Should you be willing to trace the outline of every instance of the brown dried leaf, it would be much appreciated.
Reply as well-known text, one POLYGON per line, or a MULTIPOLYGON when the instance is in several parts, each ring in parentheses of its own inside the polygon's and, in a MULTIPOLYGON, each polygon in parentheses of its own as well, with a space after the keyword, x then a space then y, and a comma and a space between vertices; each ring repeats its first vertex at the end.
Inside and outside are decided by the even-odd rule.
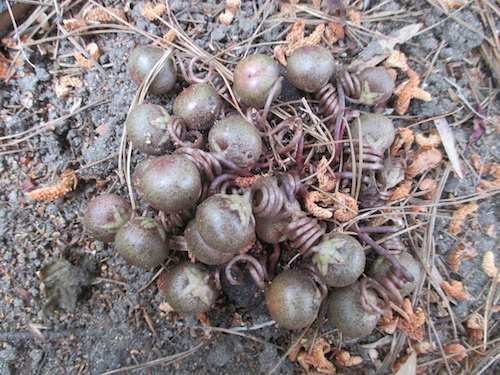
POLYGON ((447 281, 443 281, 440 286, 449 296, 457 298, 459 300, 465 300, 469 299, 469 295, 464 289, 463 283, 459 281, 456 280, 452 280, 450 285, 447 281))
POLYGON ((431 170, 435 168, 442 160, 443 154, 437 149, 433 148, 431 149, 425 150, 418 153, 412 163, 406 168, 406 172, 410 177, 414 177, 420 174, 431 170))
POLYGON ((467 353, 465 351, 466 349, 463 345, 459 344, 452 344, 444 346, 444 353, 448 355, 455 354, 446 360, 449 362, 456 361, 461 361, 467 357, 467 353))

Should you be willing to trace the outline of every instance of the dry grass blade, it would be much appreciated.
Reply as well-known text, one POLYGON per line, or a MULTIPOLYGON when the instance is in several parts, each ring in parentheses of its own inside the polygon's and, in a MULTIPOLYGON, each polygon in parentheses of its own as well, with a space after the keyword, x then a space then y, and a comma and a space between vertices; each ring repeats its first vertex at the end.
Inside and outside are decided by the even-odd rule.
POLYGON ((454 136, 449 125, 445 118, 435 119, 434 123, 438 131, 442 141, 443 146, 453 167, 455 171, 462 180, 465 177, 463 172, 458 153, 454 136))
POLYGON ((109 375, 123 373, 135 372, 157 366, 164 366, 184 359, 192 355, 202 348, 205 343, 201 342, 200 343, 187 351, 168 356, 147 362, 143 364, 134 365, 120 368, 115 370, 108 371, 100 375, 109 375))

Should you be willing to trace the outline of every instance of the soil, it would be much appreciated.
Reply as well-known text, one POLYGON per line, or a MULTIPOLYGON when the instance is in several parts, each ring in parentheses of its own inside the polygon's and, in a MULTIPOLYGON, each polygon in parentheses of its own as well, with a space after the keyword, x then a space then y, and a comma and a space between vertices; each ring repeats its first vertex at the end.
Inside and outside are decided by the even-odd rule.
MULTIPOLYGON (((0 272, 0 342, 0 374, 109 374, 113 373, 174 374, 301 374, 305 370, 287 357, 290 347, 299 342, 306 347, 316 336, 326 338, 332 350, 325 356, 336 365, 338 373, 392 373, 391 367, 417 343, 399 330, 391 336, 378 327, 372 335, 358 340, 345 340, 331 323, 321 318, 306 332, 287 330, 274 325, 265 304, 265 293, 249 279, 238 287, 224 283, 220 298, 203 320, 192 317, 183 318, 167 311, 155 283, 159 269, 146 270, 132 267, 115 253, 114 245, 94 240, 84 230, 83 215, 90 198, 109 191, 130 198, 119 159, 120 143, 128 110, 138 91, 129 74, 127 64, 132 48, 163 38, 173 19, 197 47, 219 58, 230 70, 246 55, 258 52, 273 56, 275 46, 283 44, 295 19, 304 19, 308 36, 319 22, 344 19, 346 13, 335 9, 337 1, 324 1, 332 6, 331 15, 307 2, 243 1, 230 25, 222 25, 219 19, 226 5, 219 1, 194 2, 174 0, 160 20, 148 21, 140 12, 145 2, 79 1, 61 3, 48 1, 29 10, 39 18, 18 22, 18 30, 4 29, 1 51, 12 70, 0 85, 0 272), (65 31, 63 20, 82 19, 93 3, 124 10, 128 24, 111 23, 111 27, 97 26, 86 33, 65 31), (26 193, 56 179, 70 168, 78 173, 78 187, 54 201, 33 201, 26 193), (84 68, 76 63, 73 53, 93 41, 99 48, 98 67, 84 68), (67 96, 58 98, 54 88, 64 75, 79 78, 84 85, 72 88, 67 96), (362 358, 362 364, 350 367, 340 365, 335 355, 340 349, 362 358), (48 293, 47 265, 59 266, 51 274, 56 295, 48 293)), ((478 154, 484 163, 498 163, 499 102, 498 97, 498 61, 488 53, 500 27, 498 5, 478 0, 461 7, 443 8, 440 1, 367 1, 368 8, 361 11, 361 0, 347 6, 346 37, 330 46, 339 67, 350 63, 374 40, 410 24, 423 24, 411 39, 394 47, 407 55, 409 64, 421 77, 420 86, 431 94, 432 101, 412 100, 405 115, 394 113, 395 99, 388 102, 384 113, 393 117, 398 128, 407 127, 427 135, 434 129, 433 118, 448 117, 465 172, 464 179, 450 171, 447 159, 425 176, 438 180, 444 189, 434 202, 435 213, 420 216, 424 227, 403 239, 415 256, 426 266, 427 278, 410 298, 428 314, 425 341, 437 343, 437 349, 418 355, 418 370, 422 373, 499 373, 498 291, 481 266, 485 252, 493 251, 499 266, 498 239, 496 235, 499 219, 498 186, 477 192, 484 177, 471 166, 471 155, 478 154), (470 297, 463 300, 437 294, 430 276, 437 272, 446 280, 462 281, 470 297), (487 317, 487 345, 480 347, 471 338, 466 322, 474 311, 487 317), (476 202, 479 208, 466 218, 458 235, 450 233, 450 217, 460 204, 476 202), (450 269, 450 251, 466 243, 478 251, 473 260, 463 260, 458 273, 450 269), (445 361, 440 347, 458 343, 471 350, 469 359, 445 361), (484 118, 484 134, 469 144, 470 137, 479 125, 478 111, 484 118), (358 11, 362 27, 355 26, 351 11, 358 11), (421 240, 429 227, 431 239, 421 240)), ((186 84, 180 77, 173 91, 161 96, 146 95, 146 101, 164 106, 171 113, 173 100, 186 84)), ((146 156, 133 150, 131 162, 134 166, 146 156)), ((434 206, 416 199, 408 207, 434 206)), ((399 72, 396 85, 406 78, 399 72)))

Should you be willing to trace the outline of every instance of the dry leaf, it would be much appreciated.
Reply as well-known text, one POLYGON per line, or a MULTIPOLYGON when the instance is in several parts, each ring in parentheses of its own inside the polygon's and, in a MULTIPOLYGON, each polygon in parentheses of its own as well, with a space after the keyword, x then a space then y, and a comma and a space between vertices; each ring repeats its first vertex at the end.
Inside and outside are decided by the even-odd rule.
POLYGON ((10 64, 9 60, 1 53, 0 54, 0 80, 4 80, 6 79, 8 70, 9 70, 10 64))
POLYGON ((455 280, 451 280, 451 284, 446 281, 443 281, 440 286, 442 287, 442 288, 449 296, 457 298, 459 300, 465 300, 469 299, 469 294, 464 290, 463 283, 459 281, 455 280))
MULTIPOLYGON (((395 373, 395 375, 412 375, 416 374, 417 370, 417 353, 413 350, 406 359, 404 363, 400 362, 398 367, 399 367, 395 373)), ((394 366, 393 368, 393 372, 395 370, 394 366)))
POLYGON ((348 69, 353 72, 358 73, 366 68, 376 66, 388 57, 393 50, 396 44, 403 44, 419 32, 423 25, 424 24, 418 23, 417 24, 413 24, 392 32, 385 38, 374 40, 362 51, 359 53, 358 58, 351 63, 348 69))
POLYGON ((438 131, 442 141, 443 146, 448 157, 451 163, 453 168, 459 177, 462 179, 465 177, 463 171, 462 165, 460 160, 456 146, 455 138, 449 125, 445 118, 439 118, 434 120, 434 123, 438 131))
POLYGON ((412 163, 406 168, 406 172, 408 176, 413 177, 425 172, 432 170, 442 161, 442 153, 437 149, 433 148, 431 149, 425 150, 418 153, 412 163))
POLYGON ((473 213, 478 209, 478 205, 473 202, 461 206, 456 210, 454 212, 452 216, 452 220, 449 226, 449 230, 451 234, 456 235, 461 232, 463 224, 467 216, 473 213))
MULTIPOLYGON (((323 338, 317 338, 313 345, 311 355, 301 347, 292 351, 289 355, 290 360, 293 362, 298 362, 304 370, 306 374, 310 374, 309 367, 314 366, 320 374, 335 374, 336 371, 333 363, 326 359, 325 354, 331 351, 329 343, 323 338)), ((301 342, 303 346, 308 342, 304 338, 301 342)))
POLYGON ((454 355, 447 359, 448 362, 457 361, 461 361, 467 357, 467 353, 465 351, 466 349, 463 345, 459 344, 452 344, 444 346, 444 350, 445 354, 450 355, 454 354, 454 355))
POLYGON ((458 273, 460 266, 462 260, 471 260, 475 258, 478 254, 476 249, 466 243, 465 245, 461 245, 456 247, 450 251, 450 257, 449 255, 450 263, 450 267, 453 272, 458 273))
POLYGON ((497 278, 496 279, 497 282, 500 282, 499 272, 498 267, 495 266, 495 264, 494 253, 491 251, 487 251, 484 255, 482 263, 482 267, 485 274, 489 277, 493 279, 497 278))

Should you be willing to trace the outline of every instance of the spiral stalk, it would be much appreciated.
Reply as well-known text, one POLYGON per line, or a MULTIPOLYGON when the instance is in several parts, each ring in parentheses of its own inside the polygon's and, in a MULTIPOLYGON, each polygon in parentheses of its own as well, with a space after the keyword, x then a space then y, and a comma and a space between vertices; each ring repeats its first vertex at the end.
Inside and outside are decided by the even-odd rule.
POLYGON ((277 216, 281 213, 286 212, 288 200, 283 189, 280 188, 278 184, 278 179, 275 177, 260 177, 251 187, 251 198, 253 214, 257 217, 264 217, 277 216))
POLYGON ((290 242, 292 247, 298 250, 302 255, 307 256, 311 255, 313 252, 313 248, 321 237, 325 234, 325 228, 321 225, 317 219, 308 216, 305 212, 297 210, 292 217, 291 222, 285 227, 283 231, 287 238, 290 242))
POLYGON ((357 74, 349 72, 345 67, 337 77, 337 81, 339 82, 342 87, 347 98, 351 100, 359 98, 361 94, 362 88, 362 84, 357 74))
POLYGON ((156 221, 160 223, 165 232, 169 234, 174 233, 177 229, 184 228, 191 218, 192 219, 194 217, 195 213, 194 209, 188 209, 173 213, 168 213, 163 211, 159 211, 155 217, 156 221))
POLYGON ((202 56, 197 56, 190 59, 187 69, 184 65, 182 58, 177 53, 177 59, 180 70, 183 77, 185 81, 191 84, 201 83, 205 83, 207 84, 213 82, 217 75, 214 69, 212 63, 208 62, 206 58, 202 56), (200 64, 201 63, 207 66, 206 73, 204 77, 200 78, 196 76, 195 69, 195 64, 200 64))
POLYGON ((341 100, 343 99, 338 93, 338 91, 332 83, 328 83, 328 84, 319 90, 315 95, 316 98, 319 102, 319 107, 321 111, 326 116, 331 116, 339 113, 345 109, 345 101, 341 100))
POLYGON ((226 265, 225 271, 225 275, 227 279, 231 285, 239 285, 243 283, 243 273, 236 264, 242 262, 246 262, 246 268, 249 272, 252 278, 257 286, 262 289, 266 289, 267 284, 265 283, 268 279, 267 272, 262 264, 255 258, 247 254, 242 255, 237 255, 232 258, 226 265), (238 275, 238 280, 233 276, 232 271, 238 275))
POLYGON ((353 151, 352 151, 350 160, 346 164, 346 170, 352 170, 353 166, 353 162, 357 162, 358 166, 364 171, 370 170, 379 171, 384 169, 384 152, 381 151, 368 144, 362 144, 361 155, 359 154, 360 149, 358 144, 356 144, 353 151), (356 160, 359 156, 360 160, 356 160))
POLYGON ((363 278, 360 285, 363 310, 364 308, 366 312, 382 314, 388 310, 391 302, 398 306, 403 305, 403 298, 401 291, 405 284, 403 273, 395 267, 391 266, 385 275, 381 276, 378 281, 367 277, 363 278), (368 290, 373 289, 381 299, 383 306, 379 306, 377 302, 375 302, 368 297, 368 290))
POLYGON ((187 133, 185 121, 179 117, 175 116, 171 116, 167 128, 174 144, 179 147, 192 147, 199 148, 203 143, 203 136, 200 132, 196 130, 192 130, 187 133), (185 142, 186 137, 189 133, 195 140, 192 142, 185 142))

